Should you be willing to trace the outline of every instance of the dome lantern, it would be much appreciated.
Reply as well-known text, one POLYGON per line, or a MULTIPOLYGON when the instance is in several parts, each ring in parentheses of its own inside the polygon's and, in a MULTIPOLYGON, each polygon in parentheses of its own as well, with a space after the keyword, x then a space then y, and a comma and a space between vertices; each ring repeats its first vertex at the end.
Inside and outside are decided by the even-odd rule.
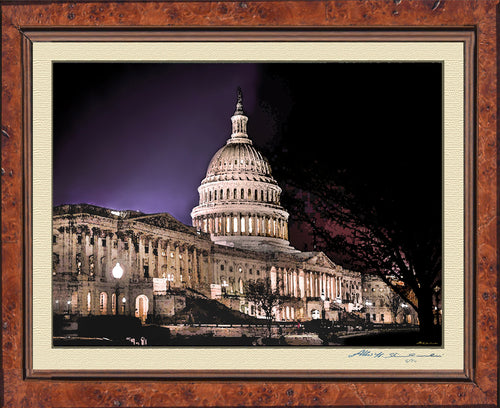
POLYGON ((232 130, 231 139, 227 142, 241 142, 252 143, 247 134, 247 124, 248 118, 245 114, 243 110, 242 92, 240 86, 237 89, 237 97, 236 110, 231 118, 232 124, 232 130))

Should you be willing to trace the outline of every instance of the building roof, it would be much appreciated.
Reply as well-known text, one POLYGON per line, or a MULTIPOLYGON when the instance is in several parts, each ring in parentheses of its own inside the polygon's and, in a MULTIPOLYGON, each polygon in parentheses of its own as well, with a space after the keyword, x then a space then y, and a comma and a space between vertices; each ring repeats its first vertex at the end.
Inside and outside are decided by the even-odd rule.
POLYGON ((53 216, 81 215, 85 214, 98 216, 114 220, 121 220, 127 222, 140 223, 156 227, 180 232, 193 235, 208 235, 199 232, 196 228, 184 224, 176 219, 171 215, 167 213, 146 214, 140 211, 128 210, 115 210, 89 204, 64 204, 53 208, 53 216))

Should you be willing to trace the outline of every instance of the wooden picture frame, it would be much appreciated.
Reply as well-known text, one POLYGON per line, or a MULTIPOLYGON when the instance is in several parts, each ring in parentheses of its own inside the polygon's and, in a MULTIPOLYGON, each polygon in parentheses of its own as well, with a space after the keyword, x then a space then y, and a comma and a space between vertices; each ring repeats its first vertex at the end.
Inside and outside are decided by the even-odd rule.
POLYGON ((382 2, 284 2, 225 2, 91 3, 5 3, 2 7, 3 19, 2 170, 2 334, 4 401, 5 406, 144 406, 148 407, 194 405, 354 405, 453 405, 463 403, 496 406, 497 397, 497 296, 496 117, 495 22, 496 2, 382 2), (33 338, 30 316, 32 311, 31 252, 31 68, 31 42, 36 41, 155 41, 173 38, 183 41, 231 39, 237 41, 282 40, 323 41, 327 38, 337 41, 351 41, 368 38, 372 41, 463 41, 466 62, 465 77, 465 294, 465 370, 435 373, 384 371, 370 373, 360 370, 337 372, 268 372, 243 373, 236 371, 202 372, 195 375, 188 370, 174 373, 134 371, 101 372, 34 372, 30 355, 33 338))

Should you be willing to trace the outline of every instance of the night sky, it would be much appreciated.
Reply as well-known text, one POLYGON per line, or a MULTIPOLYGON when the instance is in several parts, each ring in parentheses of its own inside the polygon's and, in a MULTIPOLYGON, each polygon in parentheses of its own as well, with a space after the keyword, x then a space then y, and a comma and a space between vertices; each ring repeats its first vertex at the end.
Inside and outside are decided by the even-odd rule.
POLYGON ((373 175, 392 191, 401 191, 409 216, 416 211, 441 212, 441 65, 436 63, 356 63, 192 64, 70 63, 54 63, 54 121, 53 204, 88 203, 119 210, 138 210, 146 213, 167 212, 191 226, 190 211, 198 202, 197 189, 215 152, 224 145, 231 132, 230 118, 235 108, 237 86, 242 87, 244 110, 249 117, 248 132, 256 147, 264 147, 278 137, 289 137, 304 143, 304 152, 318 152, 318 160, 331 160, 332 172, 338 167, 349 167, 373 175))

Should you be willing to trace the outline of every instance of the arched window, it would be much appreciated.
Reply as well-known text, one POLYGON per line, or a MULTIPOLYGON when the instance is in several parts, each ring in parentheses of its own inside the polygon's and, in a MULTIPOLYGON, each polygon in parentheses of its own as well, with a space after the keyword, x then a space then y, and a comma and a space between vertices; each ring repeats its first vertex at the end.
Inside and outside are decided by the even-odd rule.
POLYGON ((91 300, 91 292, 89 291, 87 295, 87 311, 90 315, 91 311, 91 305, 92 307, 91 300))
POLYGON ((77 313, 78 309, 78 291, 77 293, 76 291, 72 293, 72 298, 71 303, 72 309, 72 313, 77 313))
POLYGON ((101 292, 100 295, 100 314, 103 315, 107 314, 107 299, 108 301, 107 293, 105 292, 101 292))
POLYGON ((149 308, 149 300, 147 296, 143 294, 138 296, 137 297, 135 303, 135 317, 136 317, 140 318, 143 323, 146 321, 147 316, 149 308))
POLYGON ((241 197, 239 198, 244 199, 244 190, 242 187, 241 192, 241 197))
POLYGON ((114 292, 111 297, 111 304, 112 314, 115 315, 116 315, 117 310, 116 309, 116 295, 114 292))

